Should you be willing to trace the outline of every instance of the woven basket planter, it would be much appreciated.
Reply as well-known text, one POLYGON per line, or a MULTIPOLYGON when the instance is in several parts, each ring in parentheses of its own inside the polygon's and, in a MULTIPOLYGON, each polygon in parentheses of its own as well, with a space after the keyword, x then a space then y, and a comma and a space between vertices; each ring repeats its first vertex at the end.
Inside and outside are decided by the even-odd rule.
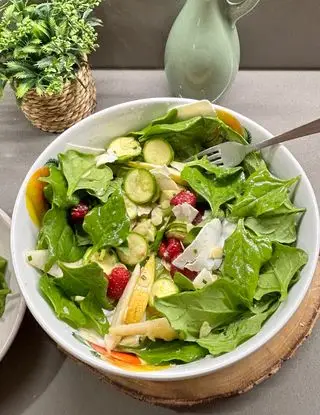
POLYGON ((77 74, 77 79, 71 81, 66 83, 61 94, 57 95, 38 96, 34 90, 29 91, 22 100, 21 108, 27 119, 35 126, 44 131, 51 132, 61 132, 65 130, 92 113, 96 105, 96 90, 94 81, 92 76, 92 72, 88 64, 84 63, 79 70, 77 74))

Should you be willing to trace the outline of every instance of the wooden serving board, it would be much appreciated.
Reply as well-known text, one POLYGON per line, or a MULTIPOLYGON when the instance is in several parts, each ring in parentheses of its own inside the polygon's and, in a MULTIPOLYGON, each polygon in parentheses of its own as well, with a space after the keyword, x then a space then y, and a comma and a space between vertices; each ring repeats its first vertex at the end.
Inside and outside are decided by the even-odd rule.
POLYGON ((154 404, 174 408, 189 407, 206 404, 220 398, 224 398, 239 394, 245 393, 277 372, 285 361, 291 358, 300 346, 310 335, 320 313, 320 262, 319 262, 310 288, 300 307, 283 329, 264 346, 250 356, 226 368, 209 375, 198 378, 179 381, 163 382, 131 379, 113 375, 106 375, 89 367, 102 381, 112 384, 125 393, 137 399, 154 404))

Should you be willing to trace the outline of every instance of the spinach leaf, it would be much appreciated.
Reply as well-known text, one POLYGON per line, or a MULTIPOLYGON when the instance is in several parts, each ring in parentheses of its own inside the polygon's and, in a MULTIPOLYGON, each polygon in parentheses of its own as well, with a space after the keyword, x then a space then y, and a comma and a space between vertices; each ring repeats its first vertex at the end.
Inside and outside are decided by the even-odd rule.
POLYGON ((166 114, 163 116, 156 119, 152 121, 151 125, 166 124, 170 124, 174 123, 178 121, 178 110, 175 108, 173 108, 166 114))
POLYGON ((118 188, 103 206, 98 206, 91 210, 85 217, 83 225, 84 230, 88 233, 92 241, 93 240, 95 251, 108 246, 115 247, 121 245, 126 239, 129 233, 130 221, 127 215, 124 200, 121 192, 118 188))
POLYGON ((11 292, 6 282, 5 278, 5 274, 7 266, 7 262, 6 259, 0 256, 0 317, 3 315, 5 308, 6 299, 7 295, 11 292))
POLYGON ((208 354, 207 350, 203 348, 196 343, 192 343, 176 340, 168 342, 158 340, 154 342, 148 342, 140 348, 121 348, 121 351, 124 351, 138 355, 143 360, 147 363, 153 365, 159 365, 171 362, 188 363, 198 360, 204 357, 208 354))
POLYGON ((231 167, 233 168, 220 167, 211 163, 206 156, 199 160, 194 160, 190 162, 186 163, 186 166, 193 167, 199 167, 203 169, 207 172, 213 174, 214 174, 217 179, 226 179, 242 171, 242 167, 231 167))
POLYGON ((195 288, 193 284, 189 279, 179 272, 176 272, 173 279, 175 284, 177 285, 181 292, 182 291, 195 291, 195 288))
POLYGON ((107 281, 102 270, 99 265, 95 263, 91 263, 77 267, 69 267, 59 261, 59 265, 63 273, 63 277, 55 279, 56 284, 59 286, 68 297, 79 296, 85 297, 90 293, 95 296, 96 302, 99 306, 106 308, 110 308, 110 305, 106 297, 107 289, 107 281))
POLYGON ((234 198, 240 193, 243 183, 243 177, 241 174, 229 180, 225 180, 221 181, 213 180, 205 176, 195 167, 185 167, 181 173, 181 178, 186 181, 195 192, 203 197, 209 204, 214 216, 219 215, 220 206, 234 198))
POLYGON ((44 274, 40 278, 39 283, 39 287, 42 294, 51 306, 58 318, 64 321, 70 325, 75 328, 86 327, 88 323, 87 319, 83 312, 70 300, 68 299, 56 285, 53 279, 48 277, 48 275, 44 274))
POLYGON ((258 170, 267 169, 267 166, 265 162, 262 157, 261 153, 259 152, 252 152, 247 155, 244 160, 242 164, 245 171, 246 175, 250 176, 250 175, 258 170))
POLYGON ((199 333, 203 322, 207 322, 213 329, 223 326, 231 322, 240 314, 242 302, 234 290, 230 282, 224 279, 220 279, 200 290, 184 292, 161 298, 156 298, 155 303, 155 308, 167 318, 174 329, 180 332, 182 338, 189 341, 194 341, 199 337, 199 333))
POLYGON ((111 181, 107 189, 104 194, 100 197, 100 200, 104 203, 106 203, 109 198, 113 193, 117 191, 121 191, 121 188, 123 180, 123 179, 119 177, 111 181))
POLYGON ((83 301, 80 302, 80 307, 82 311, 87 317, 92 324, 93 328, 101 335, 105 335, 108 331, 109 327, 109 323, 101 307, 97 303, 96 296, 90 291, 83 301))
POLYGON ((269 262, 263 267, 262 272, 259 278, 258 285, 255 295, 255 299, 260 300, 264 295, 276 292, 281 294, 281 301, 285 300, 288 294, 288 289, 291 281, 299 270, 308 262, 308 255, 302 250, 297 248, 275 243, 274 246, 274 252, 269 262))
POLYGON ((212 333, 196 342, 204 348, 208 349, 209 353, 216 356, 232 351, 241 344, 248 340, 259 332, 264 322, 275 312, 279 305, 279 303, 275 303, 270 309, 263 313, 250 315, 242 318, 237 321, 233 322, 220 333, 212 333))
POLYGON ((275 209, 268 212, 266 212, 260 217, 270 217, 278 215, 285 215, 292 214, 301 213, 305 212, 306 208, 299 208, 294 205, 293 204, 290 199, 289 195, 287 195, 283 204, 275 209))
POLYGON ((48 270, 52 264, 58 260, 65 262, 75 262, 80 259, 81 259, 84 253, 85 249, 78 246, 77 245, 76 239, 72 229, 68 223, 66 210, 54 206, 44 215, 43 224, 40 233, 37 246, 46 247, 49 251, 49 263, 47 264, 48 270))
POLYGON ((267 213, 271 214, 276 209, 280 208, 288 199, 288 192, 291 186, 298 181, 299 177, 287 180, 282 180, 275 177, 266 169, 262 170, 259 170, 255 172, 248 178, 244 184, 244 192, 231 207, 231 212, 232 216, 243 217, 251 216, 256 217, 267 213))
POLYGON ((49 176, 40 178, 41 181, 47 183, 47 184, 44 190, 46 197, 50 203, 58 207, 65 209, 78 204, 80 200, 78 196, 74 194, 67 196, 67 183, 65 178, 61 170, 54 165, 50 165, 49 168, 50 173, 49 176))
POLYGON ((102 200, 104 200, 108 188, 113 176, 112 170, 108 166, 104 165, 97 167, 96 165, 95 156, 91 154, 80 153, 74 150, 69 150, 65 153, 61 153, 59 156, 61 167, 68 184, 67 196, 70 198, 75 191, 82 189, 86 190, 90 194, 102 200))
POLYGON ((87 246, 92 245, 92 242, 89 236, 84 230, 81 223, 77 223, 79 224, 74 224, 74 229, 76 240, 78 246, 87 246))
POLYGON ((140 142, 144 142, 152 138, 160 137, 168 141, 174 149, 177 160, 184 160, 192 156, 205 148, 219 143, 225 140, 235 141, 246 144, 245 139, 239 134, 234 131, 217 117, 194 117, 183 121, 173 122, 173 117, 167 115, 163 119, 156 120, 156 123, 151 124, 141 131, 129 134, 138 138, 140 142), (162 121, 166 122, 169 117, 171 123, 161 124, 162 121))
POLYGON ((278 242, 288 244, 295 242, 296 238, 296 219, 294 214, 290 215, 279 215, 275 216, 254 218, 250 217, 245 220, 245 226, 251 230, 256 234, 266 236, 270 241, 274 242, 278 242))
POLYGON ((260 267, 271 258, 272 252, 272 247, 271 243, 267 238, 255 235, 245 229, 243 220, 239 220, 237 228, 226 241, 224 247, 224 254, 225 256, 222 269, 222 274, 234 282, 240 296, 247 305, 251 304, 257 287, 259 276, 260 267))

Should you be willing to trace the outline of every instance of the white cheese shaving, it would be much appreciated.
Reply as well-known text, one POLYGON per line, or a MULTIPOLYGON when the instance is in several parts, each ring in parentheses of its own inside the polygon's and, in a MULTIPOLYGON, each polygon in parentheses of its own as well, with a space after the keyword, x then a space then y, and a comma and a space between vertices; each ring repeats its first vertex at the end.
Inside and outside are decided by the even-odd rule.
POLYGON ((175 181, 170 178, 170 171, 168 167, 166 166, 162 166, 151 170, 150 172, 152 173, 155 178, 157 182, 157 183, 162 191, 169 190, 180 190, 179 186, 175 183, 175 181))
POLYGON ((108 149, 107 152, 97 156, 95 160, 96 160, 96 166, 98 167, 104 164, 109 163, 114 163, 118 158, 118 157, 114 151, 110 149, 108 149))
POLYGON ((193 222, 198 213, 198 210, 194 208, 194 207, 187 203, 182 203, 182 204, 175 206, 174 206, 172 210, 175 216, 178 220, 185 221, 191 223, 193 222))
POLYGON ((104 153, 105 151, 105 149, 103 148, 99 148, 87 146, 84 146, 71 143, 67 143, 66 146, 66 150, 75 150, 82 153, 91 154, 95 154, 93 155, 104 153))
POLYGON ((140 216, 149 215, 152 210, 152 206, 141 206, 137 205, 137 214, 140 218, 140 216))
POLYGON ((193 283, 193 284, 196 289, 200 289, 206 286, 211 284, 217 280, 217 276, 213 274, 208 270, 204 268, 201 271, 194 280, 193 283))
POLYGON ((201 272, 204 268, 210 271, 218 269, 222 263, 222 258, 212 258, 212 249, 215 247, 223 248, 225 240, 232 234, 236 227, 237 226, 224 219, 222 224, 219 219, 213 219, 203 227, 194 241, 186 248, 184 252, 177 257, 172 264, 181 269, 186 268, 192 271, 201 272))

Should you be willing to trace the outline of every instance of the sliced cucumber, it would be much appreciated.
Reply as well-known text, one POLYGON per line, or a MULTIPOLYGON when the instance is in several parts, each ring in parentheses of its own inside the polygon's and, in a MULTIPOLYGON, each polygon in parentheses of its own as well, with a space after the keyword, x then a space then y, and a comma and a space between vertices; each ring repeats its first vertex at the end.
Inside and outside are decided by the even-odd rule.
POLYGON ((124 189, 129 199, 135 203, 140 204, 144 204, 152 200, 156 192, 156 182, 154 177, 149 171, 142 169, 131 169, 127 174, 124 181, 124 189))
POLYGON ((152 203, 155 203, 159 198, 161 194, 161 190, 158 184, 156 182, 156 190, 154 195, 152 199, 152 203))
POLYGON ((145 219, 140 222, 134 227, 133 232, 137 233, 141 235, 148 241, 153 242, 155 238, 156 232, 156 228, 152 223, 150 219, 145 219))
POLYGON ((132 202, 129 198, 124 195, 124 201, 126 209, 126 212, 129 218, 129 219, 133 220, 134 219, 138 216, 138 209, 137 205, 132 202))
POLYGON ((135 265, 143 261, 146 257, 148 253, 148 246, 147 242, 145 238, 139 234, 134 232, 130 232, 127 239, 128 246, 124 247, 117 247, 117 253, 121 262, 127 265, 135 265))
POLYGON ((179 289, 175 283, 173 281, 171 277, 170 278, 164 277, 165 278, 160 278, 156 280, 152 287, 151 292, 149 299, 149 304, 152 308, 153 306, 155 297, 160 298, 166 297, 175 294, 179 293, 179 289))
POLYGON ((141 152, 141 147, 139 143, 132 137, 119 137, 112 141, 107 150, 111 150, 116 155, 118 160, 125 160, 138 156, 141 152))
POLYGON ((174 152, 170 144, 166 141, 162 139, 158 138, 157 139, 153 139, 146 142, 143 149, 143 155, 145 162, 158 165, 169 165, 173 161, 174 157, 174 152))
POLYGON ((169 224, 165 234, 167 238, 175 238, 180 240, 184 240, 184 238, 188 235, 187 224, 184 222, 174 221, 170 224, 169 224))

